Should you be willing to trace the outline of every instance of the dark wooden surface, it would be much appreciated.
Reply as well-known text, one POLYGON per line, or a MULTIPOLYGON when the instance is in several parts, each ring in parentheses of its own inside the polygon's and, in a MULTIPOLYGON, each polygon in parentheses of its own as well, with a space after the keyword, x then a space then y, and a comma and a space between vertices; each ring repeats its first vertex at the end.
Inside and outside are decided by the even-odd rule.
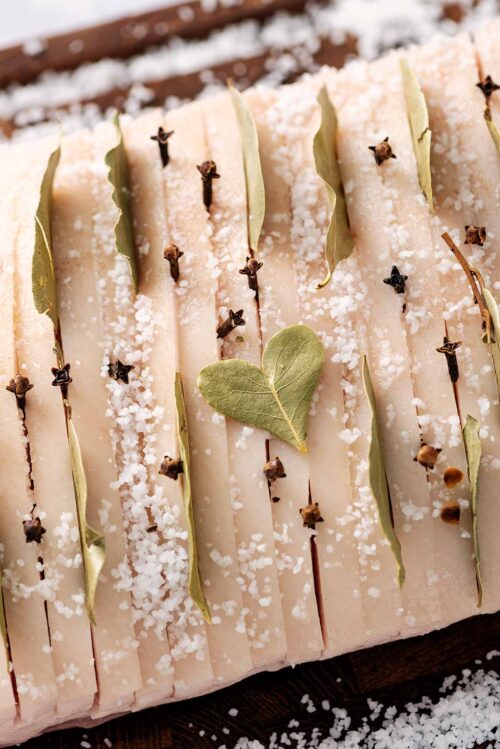
MULTIPOLYGON (((393 643, 329 660, 257 675, 231 687, 200 698, 125 716, 91 730, 76 729, 54 732, 33 740, 26 745, 27 749, 63 749, 80 746, 82 739, 98 749, 111 745, 120 749, 212 749, 223 745, 231 749, 241 736, 260 740, 266 748, 271 733, 286 731, 290 720, 297 720, 307 735, 315 727, 326 737, 333 721, 331 713, 322 709, 322 700, 348 711, 354 728, 370 712, 366 701, 368 697, 402 709, 407 702, 420 700, 423 695, 437 697, 444 677, 466 668, 475 669, 488 651, 500 648, 500 618, 499 614, 473 618, 427 636, 393 643), (309 714, 300 700, 307 693, 318 708, 309 714), (239 711, 234 718, 228 712, 234 708, 239 711)), ((178 8, 169 8, 46 40, 45 51, 38 57, 27 56, 20 46, 0 52, 0 87, 32 81, 45 69, 63 70, 107 56, 126 58, 175 35, 185 38, 202 38, 214 29, 250 17, 262 19, 280 9, 298 12, 305 6, 305 0, 244 0, 242 4, 220 10, 216 14, 203 12, 197 2, 191 1, 181 5, 192 10, 191 18, 179 15, 178 8)), ((162 104, 168 95, 191 99, 203 86, 198 72, 184 76, 162 78, 147 84, 153 93, 152 104, 162 104)), ((229 75, 245 86, 257 81, 268 68, 270 54, 244 61, 244 68, 237 60, 212 68, 213 77, 223 82, 229 75)), ((356 40, 348 39, 344 45, 335 46, 325 39, 315 56, 315 62, 339 66, 356 51, 356 40)), ((112 90, 93 100, 103 111, 112 105, 121 108, 128 90, 112 90)), ((460 6, 451 3, 444 9, 447 16, 457 19, 462 12, 460 6)), ((500 667, 500 659, 495 658, 488 662, 487 667, 500 667)), ((8 134, 13 125, 4 122, 0 124, 8 134)), ((58 112, 51 112, 47 119, 55 118, 58 112)), ((298 67, 291 77, 302 72, 298 67)))
POLYGON ((105 749, 108 738, 117 749, 213 749, 225 744, 228 749, 232 749, 241 736, 260 740, 265 748, 272 733, 286 731, 290 720, 299 720, 300 729, 307 733, 318 727, 325 738, 333 722, 332 714, 321 707, 322 700, 329 700, 331 707, 345 708, 352 719, 353 729, 369 712, 367 698, 378 700, 386 706, 394 705, 401 709, 410 701, 418 702, 423 695, 437 698, 444 676, 459 673, 463 668, 478 669, 480 659, 488 669, 500 667, 500 659, 496 657, 485 663, 485 655, 500 646, 500 614, 479 616, 425 636, 392 643, 328 660, 256 675, 233 686, 206 696, 125 716, 91 730, 74 729, 56 732, 28 742, 25 749, 66 749, 79 746, 84 734, 94 749, 105 749), (307 693, 318 709, 309 714, 300 700, 307 693), (239 713, 233 718, 228 712, 235 707, 239 713))

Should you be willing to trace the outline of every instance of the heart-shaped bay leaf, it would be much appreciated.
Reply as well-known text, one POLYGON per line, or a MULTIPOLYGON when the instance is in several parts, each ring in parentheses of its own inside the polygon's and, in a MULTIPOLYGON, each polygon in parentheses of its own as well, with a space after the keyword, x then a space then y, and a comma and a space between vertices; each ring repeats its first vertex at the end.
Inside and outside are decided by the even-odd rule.
POLYGON ((291 444, 301 452, 306 452, 306 437, 309 406, 324 364, 325 354, 320 340, 310 328, 304 325, 296 325, 281 330, 270 339, 263 352, 261 368, 239 359, 231 359, 217 362, 202 369, 198 378, 198 387, 204 399, 217 411, 233 419, 268 431, 277 437, 291 444))

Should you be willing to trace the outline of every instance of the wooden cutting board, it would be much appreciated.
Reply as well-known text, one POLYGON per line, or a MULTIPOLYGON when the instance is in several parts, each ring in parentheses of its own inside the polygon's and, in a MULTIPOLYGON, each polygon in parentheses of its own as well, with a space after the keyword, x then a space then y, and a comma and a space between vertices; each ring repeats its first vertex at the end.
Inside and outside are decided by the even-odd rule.
MULTIPOLYGON (((122 717, 92 730, 73 729, 49 734, 25 744, 30 749, 64 749, 89 745, 98 749, 111 746, 121 749, 210 749, 224 746, 231 749, 241 736, 260 740, 266 748, 272 734, 286 732, 291 721, 298 721, 297 731, 304 731, 308 736, 315 727, 326 738, 334 718, 324 702, 328 700, 330 707, 345 708, 352 719, 352 729, 371 713, 366 703, 368 697, 402 709, 410 701, 419 701, 423 695, 437 698, 444 677, 466 668, 476 670, 488 652, 500 647, 500 614, 473 618, 427 636, 393 643, 318 663, 313 663, 255 676, 236 685, 207 696, 122 717), (311 713, 301 701, 306 693, 317 709, 311 713)), ((181 4, 184 12, 172 7, 44 40, 37 55, 29 54, 22 46, 0 51, 0 87, 33 82, 44 69, 70 70, 85 62, 92 62, 106 56, 125 59, 175 35, 187 39, 203 38, 215 29, 250 18, 262 20, 281 10, 299 14, 304 8, 305 0, 247 0, 209 13, 195 0, 181 4)), ((202 87, 199 71, 188 75, 160 78, 147 84, 153 95, 151 103, 161 105, 167 96, 194 97, 202 87)), ((229 76, 248 85, 262 76, 272 55, 271 51, 245 61, 244 71, 236 59, 212 68, 215 79, 223 81, 229 76)), ((355 38, 336 46, 324 38, 315 56, 315 63, 339 66, 357 50, 355 38)), ((121 107, 128 92, 124 89, 112 89, 92 99, 103 111, 111 106, 121 107)), ((456 20, 462 12, 458 5, 449 4, 444 12, 456 20)), ((11 134, 14 124, 4 120, 0 125, 6 134, 11 134)), ((485 664, 489 668, 500 668, 500 658, 494 657, 485 664)), ((47 113, 47 119, 56 118, 65 105, 47 113)))

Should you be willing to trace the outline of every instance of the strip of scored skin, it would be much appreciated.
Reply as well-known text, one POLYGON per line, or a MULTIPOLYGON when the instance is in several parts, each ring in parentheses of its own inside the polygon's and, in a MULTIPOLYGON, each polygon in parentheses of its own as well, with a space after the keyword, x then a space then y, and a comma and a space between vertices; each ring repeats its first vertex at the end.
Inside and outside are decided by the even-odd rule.
POLYGON ((135 636, 131 616, 130 592, 117 589, 116 578, 118 569, 127 563, 126 540, 123 533, 120 500, 115 485, 117 474, 110 437, 110 422, 106 415, 107 401, 105 382, 100 374, 102 365, 101 322, 92 262, 93 218, 96 208, 92 201, 89 186, 93 177, 94 135, 86 131, 63 140, 61 158, 54 180, 53 205, 53 251, 58 283, 59 310, 65 355, 72 366, 71 402, 73 419, 80 443, 88 486, 88 521, 96 529, 102 528, 106 539, 106 562, 97 588, 95 609, 97 625, 92 628, 99 690, 98 702, 92 714, 99 716, 125 709, 133 703, 134 692, 142 686, 135 636))
POLYGON ((203 203, 200 174, 196 168, 206 157, 201 106, 196 103, 167 114, 164 128, 176 131, 170 147, 171 160, 165 172, 166 209, 170 240, 184 251, 182 262, 183 275, 176 288, 178 306, 180 371, 182 372, 188 421, 192 462, 192 483, 194 511, 201 576, 212 616, 212 623, 208 628, 208 642, 216 686, 240 679, 252 669, 249 643, 244 622, 242 593, 238 581, 237 553, 227 451, 226 420, 213 420, 213 410, 202 398, 197 388, 197 379, 200 369, 220 358, 216 336, 217 318, 216 313, 217 269, 211 246, 212 229, 203 203))
MULTIPOLYGON (((24 438, 14 396, 4 390, 17 371, 14 334, 14 260, 15 224, 12 220, 13 198, 17 193, 19 184, 16 180, 16 154, 13 148, 2 147, 0 178, 1 193, 0 210, 0 270, 2 290, 1 316, 0 385, 0 453, 3 459, 0 474, 0 534, 2 549, 3 594, 13 668, 16 680, 20 719, 35 733, 55 721, 57 689, 43 598, 39 593, 40 581, 38 558, 40 547, 26 542, 21 521, 31 508, 32 498, 28 490, 29 481, 24 438)), ((10 681, 5 673, 3 664, 0 686, 1 714, 10 722, 15 708, 10 681)), ((17 740, 22 727, 17 725, 11 740, 17 740)), ((7 730, 2 730, 1 742, 8 742, 7 730)), ((1 663, 4 658, 2 645, 1 663)))
POLYGON ((165 545, 165 531, 175 533, 174 528, 165 528, 169 506, 151 493, 145 453, 147 436, 153 417, 151 402, 154 397, 148 382, 148 355, 152 341, 151 312, 149 300, 134 292, 127 259, 116 251, 114 229, 118 210, 112 201, 105 160, 106 153, 115 145, 117 139, 116 128, 110 123, 103 123, 94 130, 95 162, 102 167, 95 170, 91 188, 95 207, 93 243, 94 265, 94 283, 98 291, 102 316, 103 374, 108 394, 108 409, 112 417, 112 436, 125 531, 127 536, 129 564, 120 568, 119 585, 131 590, 134 621, 143 686, 136 696, 135 707, 142 707, 164 701, 173 695, 173 674, 165 620, 155 620, 165 612, 161 605, 166 603, 161 588, 171 568, 167 566, 169 558, 175 558, 179 548, 175 542, 165 545), (117 360, 134 366, 127 383, 110 378, 107 369, 108 362, 117 360))
POLYGON ((481 320, 464 275, 440 236, 443 230, 449 231, 470 262, 481 270, 489 288, 493 291, 500 274, 500 255, 495 244, 500 234, 498 186, 499 167, 497 154, 483 118, 484 97, 475 85, 479 79, 474 48, 466 35, 433 43, 420 51, 412 51, 411 64, 419 79, 427 99, 433 137, 432 160, 434 193, 436 197, 436 216, 434 220, 434 249, 437 259, 449 339, 464 342, 457 354, 460 375, 456 386, 463 427, 468 413, 480 420, 483 455, 479 481, 480 490, 478 527, 484 602, 480 611, 497 611, 500 604, 500 593, 497 583, 500 564, 500 551, 492 530, 500 520, 497 497, 500 462, 500 427, 498 398, 492 362, 487 346, 481 340, 481 320), (486 226, 487 240, 483 247, 463 244, 465 224, 486 226))
MULTIPOLYGON (((339 120, 338 145, 344 184, 347 188, 348 207, 361 273, 369 294, 362 313, 367 315, 369 361, 377 401, 378 419, 382 438, 396 533, 401 543, 406 579, 401 594, 403 609, 400 624, 401 636, 409 636, 431 629, 441 621, 438 588, 433 584, 435 565, 433 522, 430 511, 431 500, 425 472, 413 459, 420 443, 421 434, 414 403, 410 360, 406 335, 401 323, 402 298, 382 281, 391 271, 391 250, 382 228, 391 224, 390 208, 380 197, 381 184, 377 166, 368 146, 376 142, 377 132, 374 123, 378 97, 372 93, 361 67, 351 67, 338 75, 333 71, 325 73, 339 120)), ((392 168, 396 160, 384 164, 382 168, 392 168)))
POLYGON ((64 412, 60 390, 52 386, 51 367, 57 366, 54 350, 54 332, 52 320, 36 311, 33 301, 31 271, 35 233, 34 217, 39 200, 41 183, 49 157, 58 143, 51 139, 38 143, 29 143, 16 148, 19 167, 24 169, 23 190, 16 204, 15 213, 19 227, 16 244, 16 277, 17 355, 20 372, 25 371, 36 385, 30 398, 26 418, 29 437, 37 510, 44 513, 43 526, 47 530, 40 548, 43 555, 48 617, 54 663, 59 690, 57 709, 61 718, 88 713, 97 690, 90 627, 86 607, 80 538, 64 412), (76 640, 79 644, 78 648, 73 647, 76 640))
MULTIPOLYGON (((287 662, 294 663, 318 658, 323 650, 323 640, 315 594, 314 575, 311 553, 311 531, 303 526, 300 509, 307 505, 309 497, 309 470, 307 454, 301 454, 294 447, 272 437, 269 443, 269 457, 280 456, 288 477, 279 481, 276 491, 281 500, 272 506, 287 642, 287 662)), ((266 194, 266 212, 259 256, 264 265, 259 272, 259 296, 262 341, 264 346, 272 335, 283 328, 300 322, 300 307, 297 295, 292 256, 290 252, 290 199, 288 186, 280 174, 280 162, 276 158, 276 144, 274 140, 274 120, 276 116, 276 92, 258 92, 252 91, 247 100, 256 122, 266 194)))
POLYGON ((187 586, 188 563, 187 554, 187 528, 180 481, 175 482, 158 474, 159 463, 164 454, 178 456, 175 404, 173 386, 178 358, 176 299, 174 287, 163 252, 168 243, 164 198, 163 176, 158 147, 150 138, 162 123, 163 113, 158 109, 136 119, 122 118, 122 127, 130 170, 132 207, 140 264, 140 291, 152 301, 155 342, 149 357, 154 404, 162 409, 162 415, 156 419, 153 433, 157 447, 150 446, 148 461, 150 480, 156 491, 166 495, 165 500, 176 515, 176 525, 185 537, 177 541, 183 548, 183 570, 172 582, 172 610, 166 624, 170 643, 173 668, 174 692, 176 698, 210 688, 214 679, 208 651, 206 628, 202 615, 189 597, 187 586))
MULTIPOLYGON (((235 516, 239 567, 248 634, 254 668, 263 668, 283 661, 286 651, 286 641, 275 551, 271 505, 267 483, 263 470, 266 459, 265 436, 262 431, 228 420, 227 425, 228 452, 235 516)), ((229 309, 244 309, 245 325, 226 337, 221 343, 221 354, 224 359, 235 357, 249 361, 256 366, 260 366, 261 346, 258 313, 254 293, 248 286, 247 277, 239 273, 249 255, 248 244, 246 188, 239 131, 234 109, 229 93, 225 93, 203 105, 208 155, 215 160, 221 177, 215 187, 211 215, 214 232, 212 244, 221 272, 218 281, 218 313, 220 322, 228 317, 229 309), (238 333, 244 340, 238 342, 238 333)), ((273 485, 272 490, 279 493, 284 478, 273 485)))
MULTIPOLYGON (((284 87, 279 94, 280 119, 275 128, 279 148, 290 167, 285 172, 291 191, 292 218, 291 237, 295 275, 302 320, 316 330, 325 348, 326 360, 309 423, 309 466, 312 496, 319 503, 324 522, 317 526, 317 542, 323 608, 322 613, 326 656, 364 647, 370 637, 364 610, 362 591, 371 598, 380 592, 376 579, 381 562, 375 546, 365 538, 370 518, 369 535, 379 535, 377 512, 370 496, 368 508, 364 497, 356 497, 354 448, 367 461, 367 430, 360 429, 359 419, 367 415, 359 402, 353 409, 351 390, 360 386, 360 334, 355 329, 357 299, 365 293, 359 281, 354 259, 342 263, 328 286, 322 290, 315 288, 325 275, 324 242, 331 210, 325 188, 316 171, 313 154, 313 140, 320 123, 320 112, 316 97, 321 81, 316 78, 307 83, 284 87), (367 575, 363 569, 371 565, 375 568, 367 575), (363 585, 363 578, 370 578, 370 585, 363 585)), ((385 545, 381 550, 384 564, 393 564, 385 545)), ((392 582, 392 594, 397 598, 398 592, 392 582)))
POLYGON ((391 220, 384 232, 391 254, 391 259, 408 278, 404 300, 408 305, 401 320, 405 330, 411 359, 415 400, 423 441, 442 449, 435 470, 427 473, 431 493, 436 559, 435 580, 440 592, 442 626, 475 614, 477 594, 474 567, 471 557, 471 517, 468 511, 470 494, 467 482, 467 466, 456 403, 445 360, 435 349, 440 346, 446 333, 439 275, 433 249, 430 213, 421 192, 408 122, 401 77, 399 55, 393 54, 366 68, 372 95, 380 97, 374 122, 381 140, 387 132, 398 159, 382 166, 378 171, 381 178, 383 196, 392 213, 391 220), (459 526, 446 523, 439 518, 442 503, 453 499, 463 504, 459 526), (449 465, 461 469, 465 480, 453 490, 447 490, 442 475, 449 465))

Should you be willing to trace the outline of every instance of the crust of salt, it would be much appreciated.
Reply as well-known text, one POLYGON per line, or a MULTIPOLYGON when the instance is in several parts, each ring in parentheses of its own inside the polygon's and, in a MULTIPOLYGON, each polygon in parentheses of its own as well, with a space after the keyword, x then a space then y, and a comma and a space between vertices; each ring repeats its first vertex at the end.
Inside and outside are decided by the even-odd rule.
MULTIPOLYGON (((321 80, 314 80, 281 89, 281 122, 277 132, 286 134, 286 143, 282 144, 289 157, 292 216, 291 236, 295 277, 302 322, 314 328, 326 349, 326 362, 318 387, 308 431, 309 469, 312 499, 319 502, 324 523, 318 524, 316 537, 322 606, 322 620, 325 645, 324 658, 364 647, 368 636, 363 602, 359 553, 360 517, 367 518, 367 513, 355 505, 357 501, 353 478, 353 445, 343 438, 347 430, 360 431, 357 420, 363 411, 352 407, 351 397, 343 389, 355 379, 355 362, 359 362, 359 352, 353 344, 359 338, 353 328, 356 324, 353 312, 341 313, 346 293, 353 302, 360 291, 353 282, 353 261, 340 264, 329 285, 320 290, 316 286, 325 273, 324 244, 331 208, 324 186, 316 171, 313 154, 313 140, 321 121, 317 98, 321 80)), ((373 526, 378 529, 376 509, 372 507, 373 526)), ((356 440, 359 449, 362 439, 361 434, 356 440)), ((358 365, 358 385, 362 387, 358 365)))
POLYGON ((233 512, 231 500, 225 419, 213 421, 213 411, 202 398, 197 388, 197 375, 202 368, 218 359, 216 303, 216 269, 211 246, 211 227, 202 199, 201 178, 195 166, 209 157, 203 131, 201 105, 195 103, 167 114, 164 127, 167 131, 175 130, 171 145, 171 160, 165 172, 166 211, 170 238, 185 254, 182 259, 183 275, 176 290, 178 307, 180 370, 182 374, 189 427, 192 462, 191 478, 199 560, 202 580, 212 616, 212 623, 207 629, 210 656, 217 686, 242 678, 252 669, 249 644, 244 621, 242 592, 238 582, 237 553, 233 512))
MULTIPOLYGON (((178 357, 176 297, 163 254, 168 242, 164 197, 163 174, 157 144, 151 141, 150 136, 156 133, 163 120, 163 112, 155 110, 136 120, 125 118, 121 122, 130 170, 132 205, 140 265, 140 293, 151 299, 155 344, 150 351, 148 363, 155 406, 163 408, 163 415, 157 418, 152 436, 155 443, 149 445, 148 456, 154 451, 155 461, 148 457, 149 480, 175 514, 178 533, 184 534, 184 538, 178 540, 185 553, 185 567, 180 580, 173 579, 173 599, 173 604, 178 610, 171 611, 167 626, 172 661, 175 698, 181 698, 195 691, 205 691, 213 685, 213 674, 207 643, 206 625, 201 614, 188 597, 187 584, 187 524, 183 503, 181 481, 175 482, 158 475, 158 467, 164 453, 174 457, 178 454, 175 405, 173 387, 178 357)), ((146 693, 153 692, 147 699, 154 699, 154 688, 145 687, 136 696, 136 706, 144 703, 146 693)))
POLYGON ((374 124, 379 93, 369 88, 362 63, 342 74, 328 71, 326 75, 331 97, 337 109, 339 121, 338 144, 344 184, 349 184, 348 207, 361 274, 368 290, 368 297, 359 314, 366 316, 367 332, 366 344, 377 402, 379 424, 384 448, 385 464, 391 497, 396 532, 402 546, 402 554, 407 574, 401 593, 403 611, 400 616, 400 636, 409 636, 427 631, 440 624, 440 608, 438 590, 431 583, 435 560, 433 522, 430 512, 430 496, 425 473, 413 459, 420 444, 420 431, 415 408, 409 356, 405 334, 401 326, 401 297, 381 281, 390 273, 393 262, 383 228, 391 224, 391 211, 387 201, 381 199, 382 184, 379 169, 392 169, 395 159, 378 167, 367 146, 383 139, 374 124))
MULTIPOLYGON (((12 219, 15 196, 19 193, 14 149, 1 148, 0 196, 0 277, 2 296, 0 328, 2 332, 0 354, 0 385, 2 396, 0 400, 0 451, 3 467, 0 473, 0 519, 5 612, 19 705, 20 721, 34 733, 50 725, 56 718, 57 689, 43 598, 38 591, 40 586, 40 574, 37 568, 40 546, 26 543, 21 520, 30 511, 33 499, 28 492, 28 468, 25 449, 25 440, 14 396, 5 392, 5 388, 18 370, 15 352, 14 289, 14 252, 16 224, 12 219), (24 596, 22 586, 26 586, 24 596)), ((9 722, 15 707, 9 678, 5 674, 4 650, 2 645, 1 711, 9 722)), ((2 731, 2 741, 17 740, 18 723, 12 734, 2 731)))
MULTIPOLYGON (((285 659, 286 641, 274 541, 271 504, 263 467, 266 461, 265 438, 261 430, 250 429, 228 419, 227 424, 227 439, 240 577, 243 590, 243 604, 247 613, 245 618, 251 651, 253 669, 259 669, 280 664, 285 659)), ((249 252, 248 243, 247 210, 245 177, 237 119, 229 93, 202 104, 208 153, 215 161, 222 176, 216 186, 211 212, 213 231, 212 246, 222 272, 219 277, 217 300, 220 320, 226 319, 230 309, 243 309, 246 323, 241 333, 245 341, 235 342, 235 333, 222 340, 221 351, 223 358, 238 357, 260 367, 261 347, 258 313, 254 292, 248 288, 247 277, 237 272, 244 267, 249 252)))
POLYGON ((443 355, 435 351, 446 334, 443 312, 444 308, 436 259, 434 255, 430 213, 421 193, 406 112, 399 65, 399 55, 393 54, 370 66, 368 70, 371 87, 383 96, 383 105, 376 109, 375 122, 380 131, 389 132, 397 157, 397 167, 381 171, 384 194, 392 202, 394 222, 387 238, 393 261, 409 277, 405 297, 407 308, 402 324, 406 330, 406 338, 412 362, 413 385, 423 440, 429 444, 442 449, 435 470, 427 473, 432 504, 435 551, 434 577, 439 591, 443 626, 476 613, 477 592, 474 566, 471 559, 471 517, 467 509, 461 513, 460 525, 450 525, 441 520, 439 512, 443 502, 451 500, 469 502, 470 494, 466 479, 453 490, 447 489, 442 477, 447 466, 457 467, 467 476, 467 465, 453 389, 443 355), (387 80, 395 81, 388 91, 383 82, 387 80))
POLYGON ((53 252, 58 280, 58 297, 62 336, 66 358, 72 365, 71 403, 73 420, 79 437, 88 485, 88 520, 93 527, 102 528, 106 538, 106 561, 96 592, 96 626, 92 628, 99 690, 98 701, 91 714, 96 717, 127 709, 132 704, 135 691, 141 688, 142 684, 131 614, 130 592, 117 589, 117 570, 128 561, 119 496, 114 486, 117 476, 110 436, 109 418, 105 415, 107 407, 106 384, 101 375, 102 355, 100 311, 96 297, 96 283, 92 266, 93 218, 96 208, 92 201, 90 188, 93 177, 93 134, 84 132, 63 140, 60 164, 55 175, 53 199, 53 252))
POLYGON ((43 524, 46 530, 43 545, 44 574, 51 591, 46 605, 50 632, 59 634, 51 642, 56 677, 59 687, 57 711, 63 720, 89 712, 97 690, 90 627, 85 606, 85 594, 78 519, 67 439, 64 410, 59 389, 51 385, 51 367, 57 366, 54 350, 54 328, 49 316, 39 314, 33 303, 31 272, 34 242, 34 217, 40 194, 40 185, 49 156, 57 145, 52 140, 41 143, 31 143, 16 147, 17 163, 24 170, 23 189, 16 206, 19 229, 16 245, 17 324, 20 335, 17 341, 17 354, 20 371, 27 371, 36 386, 30 398, 27 419, 37 508, 45 513, 43 524), (78 648, 73 647, 76 638, 78 648))
MULTIPOLYGON (((294 663, 319 658, 324 646, 316 598, 313 565, 311 553, 311 531, 303 527, 299 509, 309 504, 309 477, 308 456, 272 437, 269 441, 269 454, 271 458, 279 455, 288 477, 280 480, 276 492, 281 500, 272 505, 282 602, 287 640, 287 662, 294 663)), ((266 194, 266 212, 258 257, 264 263, 259 273, 259 297, 262 341, 264 346, 271 336, 282 328, 300 322, 300 307, 297 295, 290 244, 289 188, 278 173, 281 162, 276 156, 276 145, 273 135, 273 120, 275 116, 276 92, 253 92, 246 99, 256 122, 266 194)))
POLYGON ((500 223, 498 217, 498 158, 483 118, 484 97, 476 86, 479 77, 474 48, 467 36, 461 35, 455 39, 441 40, 438 47, 435 42, 420 51, 412 50, 411 61, 429 103, 430 124, 434 142, 432 157, 436 195, 436 218, 434 226, 434 249, 440 264, 440 279, 445 306, 449 339, 464 341, 458 355, 460 374, 457 387, 463 427, 468 413, 480 420, 483 455, 479 481, 480 486, 478 525, 483 597, 481 612, 497 611, 500 605, 498 578, 500 567, 500 551, 495 530, 500 520, 500 514, 497 501, 500 459, 500 428, 498 398, 492 361, 486 345, 481 340, 481 321, 464 275, 440 236, 443 230, 450 231, 472 264, 482 270, 487 285, 492 289, 500 271, 500 256, 493 243, 500 234, 500 223), (465 224, 487 226, 487 239, 484 248, 462 244, 465 224))

